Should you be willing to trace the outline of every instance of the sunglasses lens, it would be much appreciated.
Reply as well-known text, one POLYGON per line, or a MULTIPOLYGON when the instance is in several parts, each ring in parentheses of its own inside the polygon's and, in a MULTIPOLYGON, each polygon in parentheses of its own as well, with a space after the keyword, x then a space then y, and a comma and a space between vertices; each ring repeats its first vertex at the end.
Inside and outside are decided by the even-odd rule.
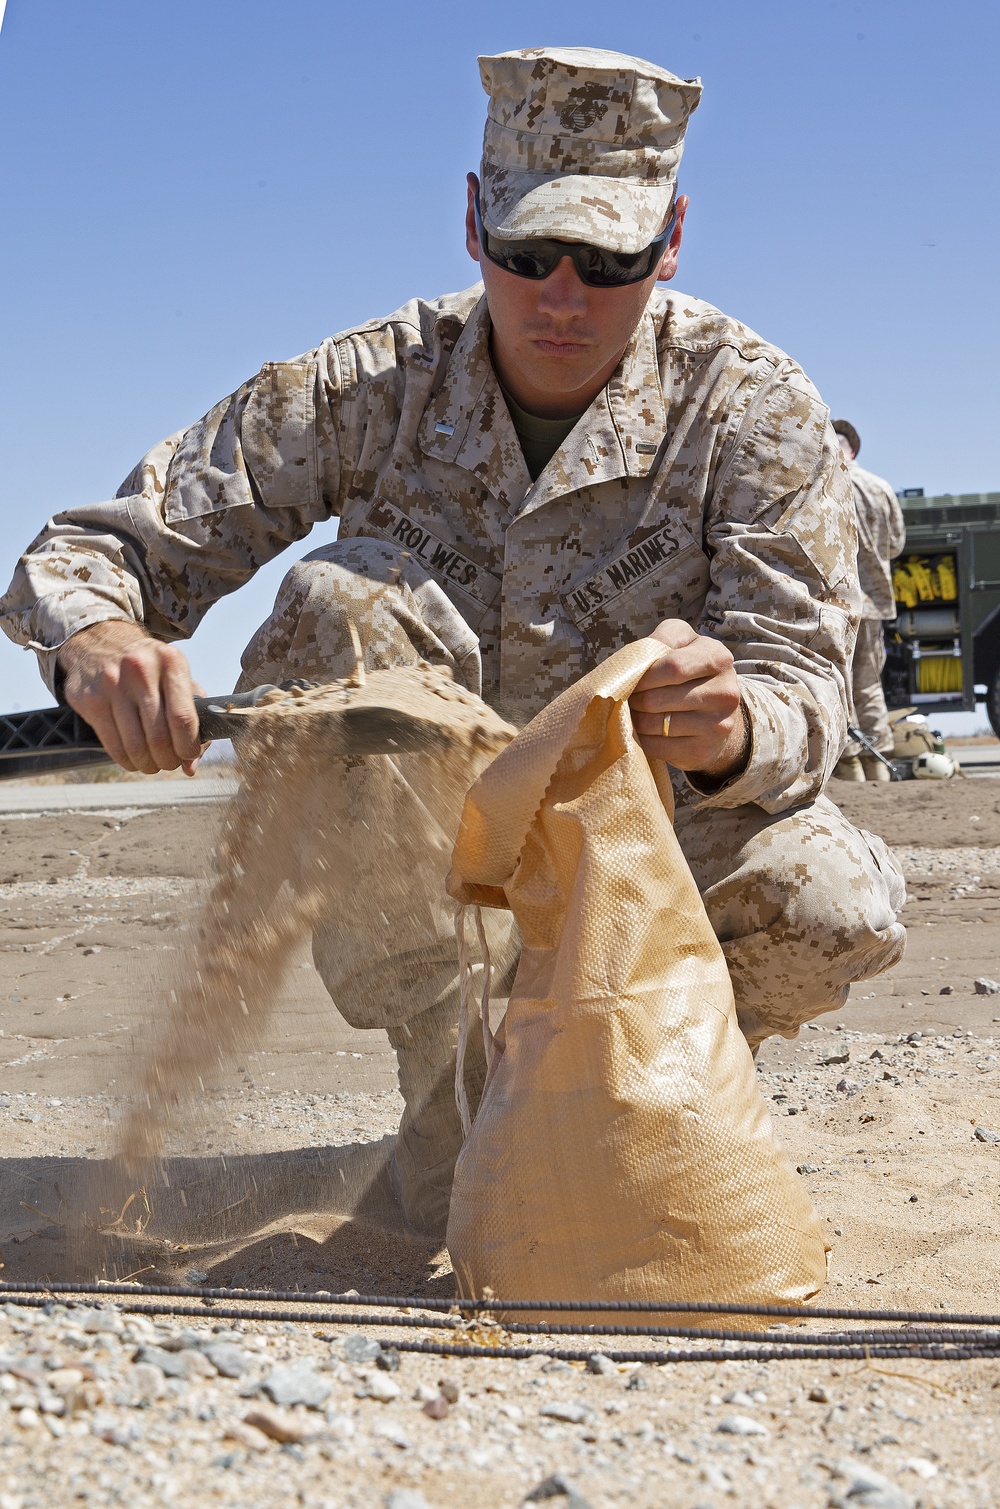
POLYGON ((622 286, 645 278, 651 269, 652 257, 648 247, 635 254, 617 253, 590 246, 579 248, 577 266, 585 282, 596 287, 622 286))
POLYGON ((507 243, 491 241, 487 253, 493 261, 515 275, 536 280, 542 280, 550 274, 555 264, 554 257, 543 248, 534 246, 529 242, 507 243))

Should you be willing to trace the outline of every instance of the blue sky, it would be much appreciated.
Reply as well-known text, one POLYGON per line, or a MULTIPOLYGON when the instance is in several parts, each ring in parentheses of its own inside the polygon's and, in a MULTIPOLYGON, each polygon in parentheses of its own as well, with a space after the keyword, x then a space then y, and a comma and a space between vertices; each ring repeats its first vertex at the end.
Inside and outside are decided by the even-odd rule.
MULTIPOLYGON (((771 0, 619 6, 587 0, 495 4, 471 0, 376 0, 364 7, 333 0, 172 0, 168 6, 113 0, 8 0, 0 41, 0 570, 5 584, 20 549, 56 508, 110 496, 147 446, 197 417, 267 360, 293 356, 348 325, 475 280, 461 238, 465 171, 477 166, 484 108, 476 54, 547 43, 604 46, 647 57, 684 76, 702 75, 706 93, 689 131, 681 183, 692 199, 677 285, 739 317, 801 361, 835 411, 852 419, 864 437, 863 461, 897 485, 956 492, 1000 489, 996 369, 1000 227, 995 76, 1000 10, 991 0, 771 0)), ((196 675, 214 692, 233 684, 241 648, 266 613, 291 554, 211 611, 189 648, 196 675)), ((48 701, 29 656, 0 640, 0 699, 6 708, 48 701)), ((333 533, 328 525, 298 549, 301 554, 333 533)))

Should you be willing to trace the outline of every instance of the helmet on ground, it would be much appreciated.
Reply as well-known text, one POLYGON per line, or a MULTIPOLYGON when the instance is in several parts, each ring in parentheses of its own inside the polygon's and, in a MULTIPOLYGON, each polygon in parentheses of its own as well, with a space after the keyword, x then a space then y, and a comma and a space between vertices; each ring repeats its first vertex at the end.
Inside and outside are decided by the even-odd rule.
POLYGON ((921 754, 913 760, 913 772, 915 777, 919 779, 947 779, 954 776, 958 767, 956 762, 948 753, 930 751, 921 754))

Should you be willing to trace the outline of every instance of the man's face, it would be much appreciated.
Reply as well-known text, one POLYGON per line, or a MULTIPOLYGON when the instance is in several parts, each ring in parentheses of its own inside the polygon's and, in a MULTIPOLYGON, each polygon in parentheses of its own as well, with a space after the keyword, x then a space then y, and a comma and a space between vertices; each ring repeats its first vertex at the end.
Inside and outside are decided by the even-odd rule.
POLYGON ((846 460, 851 461, 855 459, 856 454, 846 436, 838 434, 839 445, 846 460))
POLYGON ((502 269, 480 254, 475 221, 474 199, 479 180, 470 173, 466 232, 469 255, 480 264, 493 330, 491 353, 499 377, 519 405, 543 417, 569 417, 584 411, 609 380, 639 322, 656 281, 674 277, 688 198, 677 199, 675 229, 658 269, 642 282, 611 289, 592 288, 582 282, 570 257, 563 258, 548 277, 539 281, 521 277, 502 269))

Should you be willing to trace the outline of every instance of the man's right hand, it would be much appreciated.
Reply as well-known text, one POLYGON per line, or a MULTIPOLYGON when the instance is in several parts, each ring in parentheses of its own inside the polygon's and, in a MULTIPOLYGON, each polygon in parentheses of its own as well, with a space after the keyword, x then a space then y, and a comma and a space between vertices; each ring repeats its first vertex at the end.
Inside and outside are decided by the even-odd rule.
POLYGON ((193 699, 196 690, 185 655, 177 648, 154 639, 136 624, 113 619, 89 626, 71 637, 59 653, 58 660, 65 677, 64 692, 67 703, 92 726, 109 756, 124 769, 149 774, 181 767, 187 775, 194 775, 203 747, 199 739, 198 718, 193 699))

